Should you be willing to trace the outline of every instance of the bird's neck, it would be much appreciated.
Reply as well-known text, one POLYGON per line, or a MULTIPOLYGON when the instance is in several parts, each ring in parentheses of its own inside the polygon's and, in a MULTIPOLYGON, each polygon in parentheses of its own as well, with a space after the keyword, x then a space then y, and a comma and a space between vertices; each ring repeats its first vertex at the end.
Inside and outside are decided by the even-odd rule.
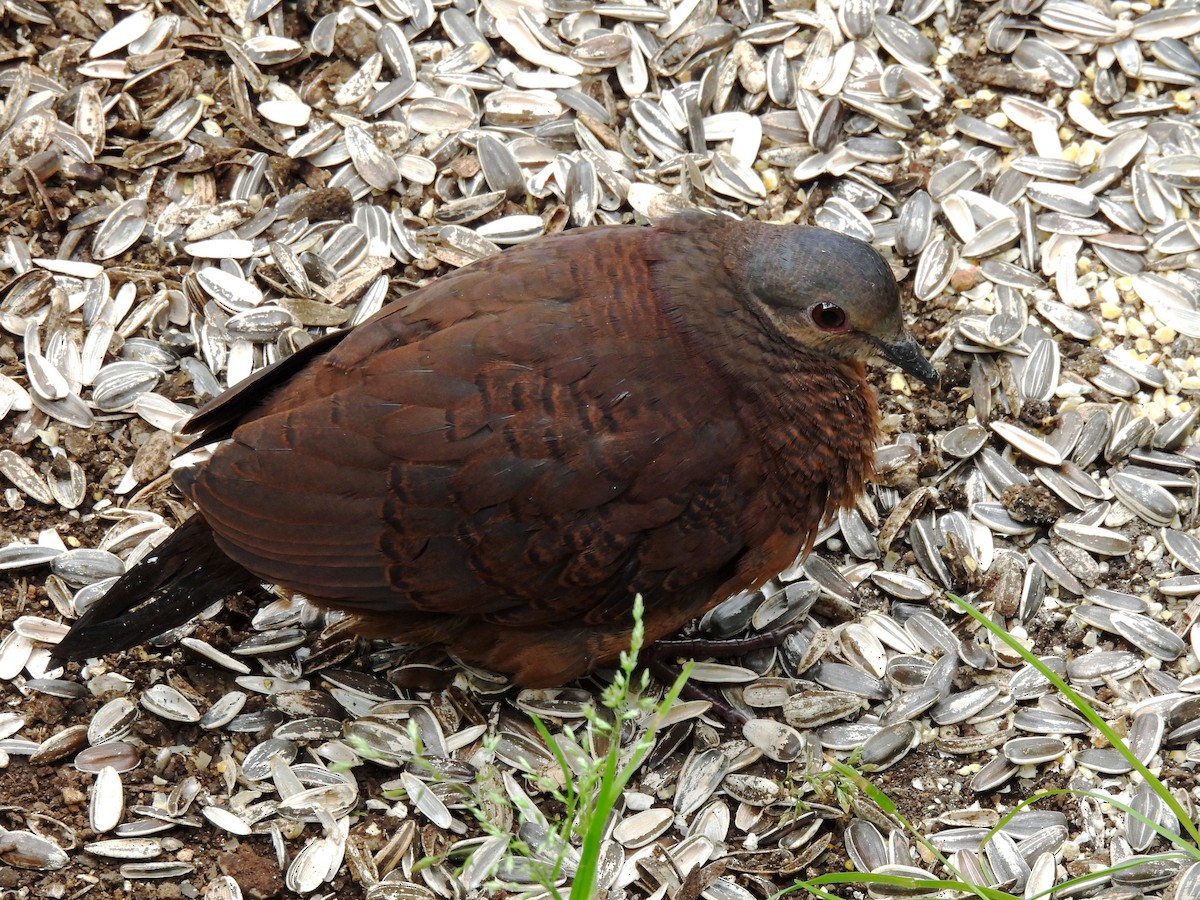
POLYGON ((852 504, 870 475, 877 432, 876 403, 860 362, 836 359, 791 345, 738 294, 740 289, 721 262, 725 250, 722 229, 702 229, 683 234, 664 234, 654 254, 654 285, 663 312, 674 324, 695 360, 704 360, 735 397, 743 427, 755 435, 770 459, 767 469, 782 494, 794 493, 796 504, 803 503, 807 494, 826 494, 828 512, 852 504))
POLYGON ((750 400, 743 415, 748 427, 756 429, 763 443, 774 458, 781 484, 804 488, 823 481, 828 492, 827 513, 851 505, 871 475, 877 432, 877 414, 874 394, 866 380, 861 364, 795 354, 787 356, 787 365, 774 365, 750 400))

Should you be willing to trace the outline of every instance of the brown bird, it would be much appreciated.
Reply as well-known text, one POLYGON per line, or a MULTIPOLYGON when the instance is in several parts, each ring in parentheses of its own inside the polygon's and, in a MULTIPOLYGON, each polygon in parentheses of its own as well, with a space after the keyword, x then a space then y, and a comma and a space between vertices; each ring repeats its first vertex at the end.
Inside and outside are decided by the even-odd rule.
POLYGON ((820 228, 772 225, 692 212, 653 227, 605 226, 545 238, 455 271, 406 296, 357 328, 327 336, 220 396, 190 420, 197 445, 217 444, 208 462, 176 472, 175 482, 199 511, 79 620, 55 651, 59 659, 82 659, 133 645, 181 623, 225 595, 271 582, 357 616, 360 634, 443 644, 467 661, 506 673, 525 686, 555 686, 614 660, 629 643, 634 595, 643 595, 646 642, 667 636, 733 593, 759 586, 810 548, 823 516, 853 504, 870 475, 878 415, 862 362, 876 352, 927 383, 938 377, 902 324, 897 286, 887 265, 868 244, 820 228))

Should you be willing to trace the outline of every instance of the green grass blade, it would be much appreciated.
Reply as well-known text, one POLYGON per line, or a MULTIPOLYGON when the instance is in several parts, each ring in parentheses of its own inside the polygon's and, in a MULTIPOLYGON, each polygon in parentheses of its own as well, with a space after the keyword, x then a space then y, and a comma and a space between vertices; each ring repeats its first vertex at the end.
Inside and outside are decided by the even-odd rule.
POLYGON ((1200 850, 1187 842, 1184 837, 1158 824, 1120 800, 1108 794, 1082 789, 1062 788, 1060 789, 1045 789, 1020 802, 995 825, 981 843, 981 847, 1018 813, 1025 808, 1050 797, 1064 795, 1086 796, 1113 807, 1137 819, 1180 850, 1186 857, 1200 862, 1200 850))
POLYGON ((1108 741, 1146 781, 1177 818, 1192 842, 1193 848, 1200 846, 1200 830, 1169 790, 1132 752, 1122 739, 1089 704, 1086 699, 1072 688, 1023 645, 967 601, 953 594, 948 594, 953 602, 1017 653, 1052 683, 1072 704, 1108 741))

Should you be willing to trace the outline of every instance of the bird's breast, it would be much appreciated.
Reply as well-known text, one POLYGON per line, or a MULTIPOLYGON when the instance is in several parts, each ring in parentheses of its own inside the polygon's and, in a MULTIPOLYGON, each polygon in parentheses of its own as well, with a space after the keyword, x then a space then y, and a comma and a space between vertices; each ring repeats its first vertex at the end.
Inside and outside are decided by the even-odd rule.
POLYGON ((808 363, 794 373, 773 375, 773 391, 760 391, 744 409, 748 429, 757 436, 763 456, 762 468, 782 507, 791 510, 799 531, 816 531, 823 516, 853 504, 870 476, 878 425, 874 396, 860 368, 827 361, 823 367, 808 363))

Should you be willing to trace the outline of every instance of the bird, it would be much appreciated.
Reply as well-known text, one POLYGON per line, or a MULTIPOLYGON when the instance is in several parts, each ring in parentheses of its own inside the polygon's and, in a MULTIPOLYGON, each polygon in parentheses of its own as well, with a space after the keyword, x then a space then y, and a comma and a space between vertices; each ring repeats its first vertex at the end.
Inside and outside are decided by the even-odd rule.
POLYGON ((692 211, 649 225, 605 225, 546 236, 448 273, 396 300, 357 327, 329 334, 236 385, 199 410, 184 428, 211 456, 174 472, 174 483, 197 511, 77 620, 53 652, 56 659, 81 661, 133 646, 182 624, 223 597, 273 584, 352 617, 354 630, 366 637, 439 644, 468 664, 501 672, 523 687, 559 686, 615 661, 630 644, 635 596, 642 596, 645 643, 671 636, 725 598, 760 586, 810 550, 823 519, 854 505, 870 478, 879 417, 864 362, 879 355, 929 385, 938 375, 903 324, 899 289, 888 263, 868 243, 825 229, 692 211))

